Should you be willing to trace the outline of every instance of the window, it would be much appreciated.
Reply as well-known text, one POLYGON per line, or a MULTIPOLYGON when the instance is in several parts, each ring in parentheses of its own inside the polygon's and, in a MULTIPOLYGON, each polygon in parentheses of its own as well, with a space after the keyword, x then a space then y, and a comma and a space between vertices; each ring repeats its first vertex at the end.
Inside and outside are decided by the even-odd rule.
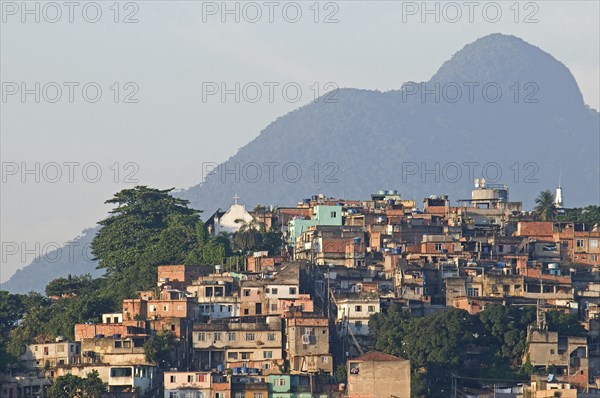
POLYGON ((554 349, 550 349, 550 354, 553 355, 555 354, 555 350, 554 349))
POLYGON ((215 394, 215 398, 225 398, 225 393, 223 392, 216 392, 215 394))
POLYGON ((110 371, 110 377, 131 377, 132 375, 132 369, 128 367, 124 368, 112 368, 110 371))
POLYGON ((154 305, 150 305, 150 312, 156 312, 156 306, 154 305))
POLYGON ((271 291, 271 293, 275 295, 276 294, 278 294, 278 288, 272 288, 271 291))
POLYGON ((243 294, 244 296, 249 297, 250 295, 250 289, 244 289, 243 294))
POLYGON ((215 332, 214 335, 214 339, 215 343, 217 341, 221 341, 221 332, 215 332))
POLYGON ((271 309, 272 311, 276 311, 277 309, 277 304, 271 304, 271 309))
POLYGON ((182 305, 180 304, 177 305, 177 310, 180 311, 183 309, 182 305))
POLYGON ((244 392, 236 392, 235 394, 235 398, 244 398, 244 392))
POLYGON ((123 348, 131 348, 131 342, 130 340, 127 340, 123 341, 123 348))
POLYGON ((263 398, 263 393, 254 393, 253 398, 263 398))
POLYGON ((310 327, 306 327, 304 328, 303 329, 303 335, 315 335, 315 331, 314 328, 310 327))
POLYGON ((273 355, 272 356, 272 351, 264 351, 263 354, 263 358, 266 359, 272 359, 273 355))
POLYGON ((206 334, 203 332, 199 332, 197 335, 197 341, 206 341, 206 334))
POLYGON ((275 333, 268 333, 267 336, 267 340, 270 341, 274 341, 276 340, 276 336, 275 333))
POLYGON ((371 312, 375 312, 375 306, 373 305, 369 305, 368 308, 368 312, 373 313, 371 312))
POLYGON ((205 374, 197 374, 197 381, 201 383, 205 382, 206 380, 205 374))
POLYGON ((228 355, 228 359, 231 360, 237 360, 238 358, 238 353, 236 352, 229 352, 228 355))
POLYGON ((440 243, 436 243, 435 245, 435 249, 433 250, 437 251, 441 251, 442 249, 442 244, 440 243))
POLYGON ((175 375, 171 375, 170 377, 170 381, 171 383, 175 383, 176 381, 176 377, 175 375))
POLYGON ((332 211, 330 214, 331 218, 335 218, 337 217, 337 213, 336 211, 332 211))
POLYGON ((590 249, 591 248, 597 248, 598 246, 598 240, 594 239, 593 239, 589 240, 590 249))
POLYGON ((577 239, 576 242, 576 247, 579 248, 583 248, 584 246, 584 240, 580 239, 577 239))
POLYGON ((193 377, 193 375, 188 375, 187 377, 187 381, 188 383, 192 383, 194 382, 193 377))
POLYGON ((355 312, 362 312, 362 306, 360 305, 356 305, 355 308, 355 312))
POLYGON ((60 352, 64 352, 64 346, 62 345, 57 345, 57 350, 55 351, 60 352))
POLYGON ((477 288, 467 288, 467 296, 479 296, 479 289, 477 288))
POLYGON ((212 297, 213 295, 213 288, 211 287, 206 287, 205 290, 205 297, 212 297))
POLYGON ((329 357, 327 356, 322 356, 321 359, 322 359, 322 363, 325 364, 329 363, 329 357))
POLYGON ((172 392, 169 392, 169 398, 178 398, 178 392, 174 391, 170 391, 172 392))
POLYGON ((187 391, 185 394, 185 398, 195 398, 196 396, 195 392, 191 391, 187 391))
POLYGON ((289 290, 289 294, 291 295, 295 295, 297 294, 297 290, 296 287, 290 287, 289 290))
POLYGON ((247 309, 244 309, 244 315, 249 315, 249 309, 245 308, 247 309))
POLYGON ((225 306, 224 305, 220 305, 220 312, 225 312, 225 306))
POLYGON ((231 313, 232 311, 232 305, 228 305, 227 308, 228 312, 231 313))
POLYGON ((284 378, 276 378, 273 383, 275 387, 276 386, 286 386, 286 379, 284 378))
POLYGON ((240 355, 241 355, 241 359, 244 360, 250 360, 251 358, 251 352, 241 352, 240 355))
POLYGON ((163 307, 163 311, 168 311, 169 308, 168 305, 164 305, 163 307))
POLYGON ((118 341, 114 341, 114 348, 122 348, 122 341, 116 340, 118 341))
POLYGON ((253 333, 246 333, 245 337, 246 341, 254 341, 255 339, 255 334, 253 333))
POLYGON ((593 254, 595 255, 591 255, 590 258, 590 260, 595 262, 596 260, 597 262, 597 255, 593 254))
POLYGON ((169 326, 172 326, 170 327, 171 331, 175 331, 176 330, 176 326, 173 324, 169 326))
POLYGON ((235 341, 236 339, 236 333, 234 332, 229 332, 228 335, 228 341, 235 341))

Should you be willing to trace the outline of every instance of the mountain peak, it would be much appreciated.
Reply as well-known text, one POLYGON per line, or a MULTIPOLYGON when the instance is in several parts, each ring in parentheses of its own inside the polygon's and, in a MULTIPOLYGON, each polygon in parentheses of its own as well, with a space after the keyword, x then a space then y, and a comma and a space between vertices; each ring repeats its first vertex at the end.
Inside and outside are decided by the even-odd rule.
POLYGON ((523 94, 527 94, 523 88, 529 83, 533 84, 537 91, 535 96, 544 107, 579 109, 584 105, 583 98, 574 77, 566 66, 548 53, 518 37, 499 33, 495 33, 480 38, 466 45, 441 66, 431 79, 430 83, 438 82, 443 83, 453 82, 457 83, 468 82, 475 82, 481 85, 489 83, 497 83, 506 88, 518 84, 523 94))

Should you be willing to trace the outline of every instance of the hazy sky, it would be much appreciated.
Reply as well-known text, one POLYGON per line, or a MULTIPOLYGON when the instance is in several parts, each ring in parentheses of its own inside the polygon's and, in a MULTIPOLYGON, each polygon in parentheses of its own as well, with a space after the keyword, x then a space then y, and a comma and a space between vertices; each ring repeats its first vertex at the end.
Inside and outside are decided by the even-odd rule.
MULTIPOLYGON (((400 88, 403 82, 428 80, 453 53, 480 37, 495 32, 516 35, 550 53, 572 71, 588 105, 600 108, 599 1, 473 2, 471 7, 462 2, 427 2, 428 13, 424 13, 422 2, 378 1, 220 2, 183 1, 81 2, 66 7, 63 2, 3 1, 0 45, 2 93, 1 129, 2 184, 1 201, 1 239, 3 247, 0 281, 6 281, 18 268, 28 264, 43 248, 68 241, 106 215, 107 208, 103 202, 120 189, 138 184, 186 188, 201 181, 203 162, 223 162, 274 120, 306 103, 328 90, 327 82, 342 87, 388 90, 400 88), (220 92, 223 87, 231 91, 222 101, 220 92), (239 103, 235 103, 236 81, 239 85, 239 103), (302 93, 294 103, 298 87, 302 93)), ((232 198, 223 198, 226 207, 232 198)))

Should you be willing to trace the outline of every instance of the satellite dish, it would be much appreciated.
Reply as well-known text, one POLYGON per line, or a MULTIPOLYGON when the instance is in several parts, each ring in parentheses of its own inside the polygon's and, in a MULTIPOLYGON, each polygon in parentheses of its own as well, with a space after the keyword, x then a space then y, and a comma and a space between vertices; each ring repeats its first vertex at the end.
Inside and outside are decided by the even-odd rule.
POLYGON ((480 186, 480 182, 479 178, 475 178, 474 180, 474 184, 475 188, 479 188, 480 186))
POLYGON ((482 188, 485 187, 486 180, 483 178, 481 178, 480 183, 482 188))

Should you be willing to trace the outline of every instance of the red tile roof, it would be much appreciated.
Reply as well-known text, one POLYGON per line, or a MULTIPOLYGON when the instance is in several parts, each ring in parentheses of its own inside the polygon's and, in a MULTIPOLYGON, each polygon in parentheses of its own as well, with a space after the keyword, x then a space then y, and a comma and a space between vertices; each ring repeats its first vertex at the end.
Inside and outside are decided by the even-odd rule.
POLYGON ((352 359, 352 361, 400 361, 404 360, 400 358, 395 356, 376 351, 371 351, 359 357, 352 359))

